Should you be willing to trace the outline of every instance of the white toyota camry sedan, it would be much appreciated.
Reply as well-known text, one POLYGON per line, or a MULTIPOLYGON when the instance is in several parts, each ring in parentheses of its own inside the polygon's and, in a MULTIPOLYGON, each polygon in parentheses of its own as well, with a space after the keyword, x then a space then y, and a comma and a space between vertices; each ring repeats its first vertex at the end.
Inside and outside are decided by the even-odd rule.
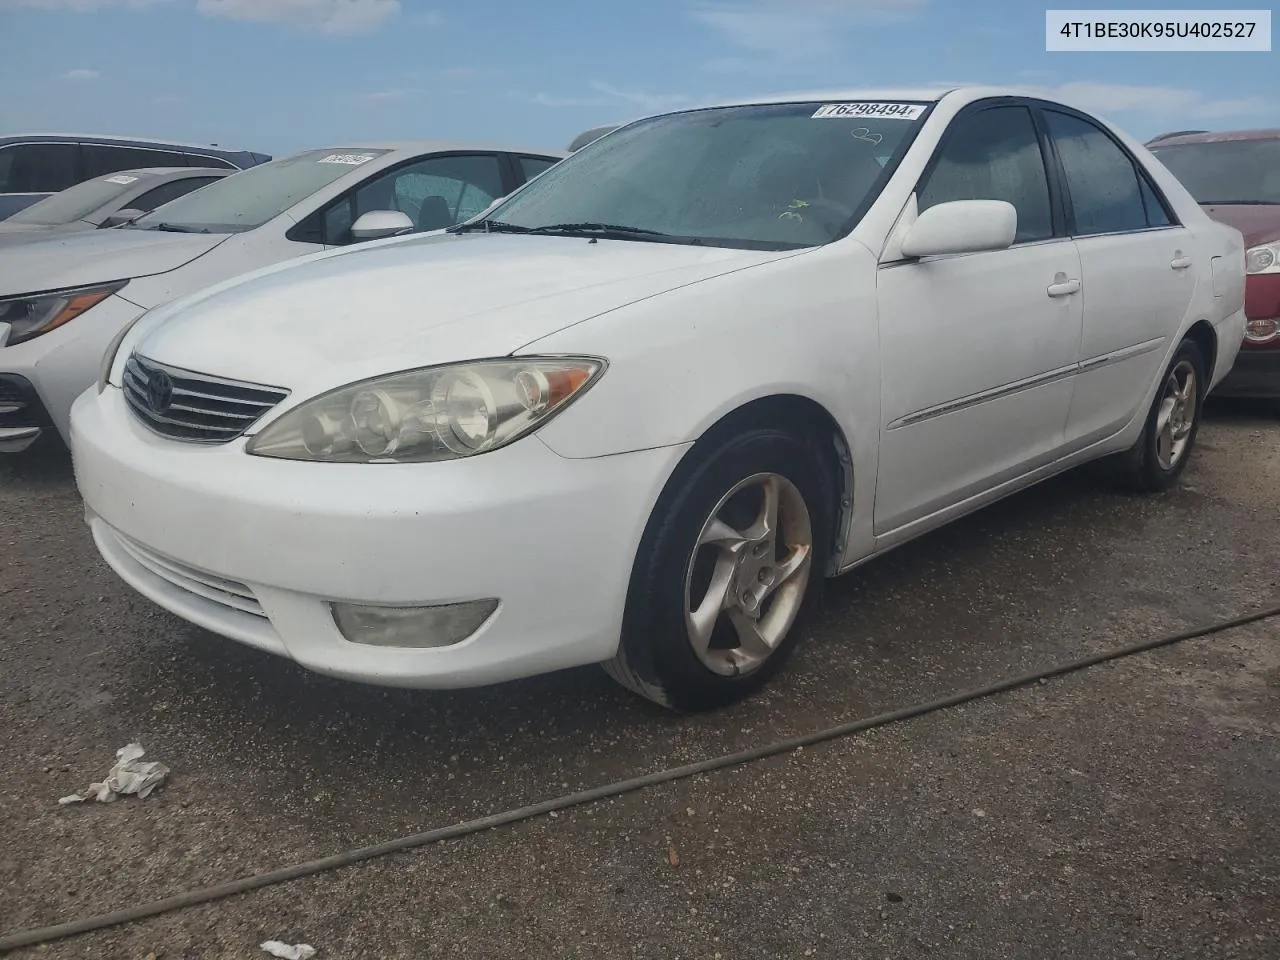
POLYGON ((1231 366, 1243 336, 1244 251, 1240 234, 1213 221, 1138 141, 1078 109, 1001 89, 851 91, 686 110, 632 122, 602 137, 448 235, 387 240, 264 270, 153 310, 125 332, 72 414, 73 456, 92 534, 105 560, 138 591, 190 622, 336 677, 411 688, 479 685, 598 661, 632 690, 678 710, 714 708, 759 688, 801 636, 824 581, 935 527, 1068 468, 1109 455, 1132 485, 1156 491, 1176 481, 1194 446, 1203 397, 1231 366))

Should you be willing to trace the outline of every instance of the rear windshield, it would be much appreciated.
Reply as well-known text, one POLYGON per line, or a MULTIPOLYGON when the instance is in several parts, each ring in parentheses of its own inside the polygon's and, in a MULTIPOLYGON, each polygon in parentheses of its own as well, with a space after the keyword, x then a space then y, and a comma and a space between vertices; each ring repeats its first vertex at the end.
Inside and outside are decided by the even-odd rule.
POLYGON ((121 173, 83 182, 46 198, 11 216, 9 222, 45 226, 62 225, 78 221, 125 192, 135 188, 140 178, 134 175, 121 173))
POLYGON ((1150 150, 1181 182, 1199 204, 1280 204, 1280 139, 1260 139, 1193 143, 1164 146, 1157 145, 1150 150))
POLYGON ((134 228, 216 233, 237 233, 255 229, 340 178, 389 151, 348 148, 335 148, 307 152, 267 163, 230 175, 206 187, 171 202, 135 222, 134 228))

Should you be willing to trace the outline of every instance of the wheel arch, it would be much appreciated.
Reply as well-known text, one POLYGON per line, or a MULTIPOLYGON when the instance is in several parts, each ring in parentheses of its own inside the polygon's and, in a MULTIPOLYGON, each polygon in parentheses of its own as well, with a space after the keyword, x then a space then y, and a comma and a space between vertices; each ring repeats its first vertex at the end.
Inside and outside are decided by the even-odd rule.
POLYGON ((840 569, 852 521, 855 478, 850 440, 836 419, 826 407, 809 397, 792 393, 776 393, 750 400, 724 414, 702 431, 669 478, 659 503, 682 474, 682 468, 709 445, 728 435, 750 428, 772 426, 792 431, 813 445, 826 473, 832 500, 828 505, 830 528, 830 553, 825 562, 826 576, 834 576, 840 569))
POLYGON ((1196 343, 1202 353, 1205 363, 1205 374, 1211 383, 1215 374, 1218 352, 1218 340, 1217 333, 1213 326, 1205 319, 1198 319, 1188 330, 1184 337, 1196 343))

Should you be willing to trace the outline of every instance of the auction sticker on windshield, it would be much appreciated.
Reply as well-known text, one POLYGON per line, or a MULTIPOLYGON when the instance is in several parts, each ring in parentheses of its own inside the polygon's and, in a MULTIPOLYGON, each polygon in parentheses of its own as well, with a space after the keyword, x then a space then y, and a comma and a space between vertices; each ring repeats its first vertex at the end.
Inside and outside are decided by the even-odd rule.
POLYGON ((331 154, 319 160, 320 163, 326 163, 350 165, 359 165, 374 159, 374 155, 360 154, 331 154))
POLYGON ((915 120, 922 116, 926 108, 922 104, 875 102, 855 102, 826 104, 820 107, 811 117, 816 118, 860 118, 867 117, 885 119, 915 120))
POLYGON ((136 181, 139 178, 126 175, 117 175, 111 177, 105 178, 105 182, 123 185, 127 185, 136 181))

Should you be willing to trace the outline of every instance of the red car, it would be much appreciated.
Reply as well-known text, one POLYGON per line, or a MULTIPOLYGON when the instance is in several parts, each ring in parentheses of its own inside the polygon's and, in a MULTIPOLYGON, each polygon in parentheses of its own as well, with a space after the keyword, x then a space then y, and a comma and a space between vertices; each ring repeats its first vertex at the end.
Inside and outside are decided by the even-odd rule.
POLYGON ((1280 129, 1214 133, 1197 131, 1163 135, 1148 143, 1148 148, 1173 172, 1212 218, 1242 231, 1246 248, 1246 336, 1233 369, 1214 391, 1217 396, 1280 399, 1280 129))

